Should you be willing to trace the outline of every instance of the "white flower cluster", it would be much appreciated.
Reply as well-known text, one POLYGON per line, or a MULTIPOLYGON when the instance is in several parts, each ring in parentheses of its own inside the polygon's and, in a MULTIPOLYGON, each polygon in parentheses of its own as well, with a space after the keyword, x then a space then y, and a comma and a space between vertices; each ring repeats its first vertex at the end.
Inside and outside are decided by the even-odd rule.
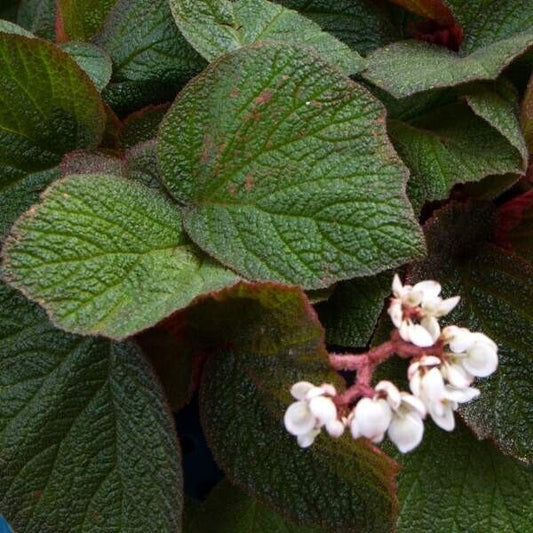
POLYGON ((354 439, 364 437, 375 443, 381 442, 386 434, 399 450, 406 453, 418 446, 423 437, 425 417, 428 413, 435 423, 444 430, 451 431, 455 428, 454 412, 460 403, 468 402, 479 396, 480 390, 470 386, 476 377, 487 377, 496 370, 498 364, 497 345, 484 334, 455 326, 448 326, 441 331, 438 319, 451 311, 459 301, 459 297, 440 299, 441 286, 435 281, 424 281, 413 286, 403 285, 396 275, 393 282, 393 296, 388 312, 402 339, 422 349, 419 355, 413 358, 408 370, 410 393, 402 392, 390 381, 381 381, 374 387, 374 396, 361 398, 347 416, 340 416, 335 400, 336 390, 332 385, 324 384, 319 387, 307 382, 295 383, 290 392, 297 401, 290 405, 285 414, 284 423, 288 432, 296 436, 301 447, 309 447, 324 427, 329 436, 339 438, 348 426, 354 439))

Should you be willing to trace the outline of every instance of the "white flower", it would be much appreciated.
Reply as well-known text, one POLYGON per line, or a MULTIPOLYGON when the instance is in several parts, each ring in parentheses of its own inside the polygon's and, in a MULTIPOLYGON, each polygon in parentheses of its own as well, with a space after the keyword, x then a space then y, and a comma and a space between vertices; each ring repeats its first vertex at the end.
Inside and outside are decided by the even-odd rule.
POLYGON ((456 365, 461 366, 465 372, 473 376, 480 377, 487 377, 497 369, 498 363, 497 345, 488 337, 482 333, 476 332, 472 332, 465 328, 461 328, 454 326, 444 328, 442 336, 453 354, 451 357, 456 365))
POLYGON ((326 384, 316 387, 311 383, 302 381, 292 385, 291 394, 297 401, 293 403, 287 408, 284 418, 284 425, 288 432, 297 437, 298 444, 304 448, 310 446, 321 432, 321 428, 325 427, 327 432, 334 437, 340 437, 344 430, 344 424, 337 418, 337 408, 331 397, 337 396, 335 388, 331 384, 326 384))
POLYGON ((376 385, 375 390, 379 393, 383 393, 392 411, 392 418, 389 426, 387 432, 389 438, 398 448, 402 453, 406 453, 412 450, 418 446, 422 440, 424 429, 423 419, 426 415, 426 409, 422 401, 414 396, 404 392, 400 392, 395 385, 388 381, 381 381, 376 385))
POLYGON ((479 390, 471 387, 459 388, 448 385, 445 385, 444 378, 439 368, 435 366, 431 367, 426 366, 419 369, 417 373, 422 374, 419 380, 410 382, 411 390, 424 404, 433 420, 438 426, 447 431, 452 431, 455 426, 454 411, 458 408, 458 404, 470 401, 479 395, 479 390), (413 387, 411 383, 415 383, 413 387))
POLYGON ((391 421, 392 415, 391 409, 387 401, 379 398, 361 398, 353 410, 353 415, 351 418, 350 427, 352 435, 354 439, 365 437, 371 440, 376 444, 382 441, 391 421))
POLYGON ((392 285, 393 295, 388 311, 394 325, 399 329, 399 333, 402 339, 421 347, 427 347, 433 345, 439 337, 441 332, 439 323, 437 319, 449 313, 458 303, 460 299, 458 296, 444 300, 440 297, 441 287, 438 282, 431 280, 422 281, 414 285, 402 285, 399 277, 395 274, 392 285))

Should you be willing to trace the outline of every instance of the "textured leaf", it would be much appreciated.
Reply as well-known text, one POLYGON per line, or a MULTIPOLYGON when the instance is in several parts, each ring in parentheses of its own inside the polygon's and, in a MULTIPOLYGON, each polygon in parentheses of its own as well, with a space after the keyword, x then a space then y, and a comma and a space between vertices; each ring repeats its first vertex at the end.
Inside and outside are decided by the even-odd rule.
POLYGON ((210 61, 228 52, 253 43, 267 41, 275 41, 308 46, 314 49, 334 64, 350 74, 360 71, 365 65, 364 60, 348 46, 322 30, 319 25, 293 11, 275 3, 264 0, 239 0, 234 3, 229 0, 170 0, 172 12, 178 26, 183 34, 201 55, 210 61))
POLYGON ((500 453, 488 442, 479 442, 460 424, 453 433, 447 433, 426 423, 426 430, 422 444, 414 453, 403 455, 396 451, 396 457, 403 467, 397 479, 401 510, 397 528, 398 533, 410 533, 414 532, 435 533, 458 531, 472 533, 507 533, 529 531, 533 518, 533 509, 530 503, 533 496, 533 472, 500 453))
POLYGON ((65 177, 75 175, 102 174, 109 174, 121 177, 127 177, 127 167, 124 160, 103 150, 92 150, 90 151, 75 151, 68 154, 64 157, 60 165, 61 177, 65 177))
POLYGON ((385 132, 383 107, 371 95, 307 50, 286 45, 268 44, 239 50, 213 64, 181 93, 162 124, 158 146, 160 167, 165 184, 173 196, 186 204, 184 222, 187 232, 206 251, 250 279, 271 279, 316 288, 325 287, 340 279, 372 274, 401 264, 423 253, 423 243, 404 192, 405 169, 392 150, 385 132))
POLYGON ((31 38, 35 37, 33 34, 22 27, 14 23, 7 20, 0 20, 0 33, 16 34, 31 38))
POLYGON ((54 321, 66 330, 84 334, 101 334, 114 338, 123 338, 154 324, 175 310, 185 306, 200 293, 220 288, 235 281, 236 276, 200 255, 186 240, 181 228, 181 213, 177 207, 139 184, 118 177, 94 175, 74 176, 57 182, 47 190, 40 205, 32 208, 16 223, 4 248, 5 257, 4 272, 12 284, 45 307, 54 321))
POLYGON ((499 214, 497 240, 498 244, 503 246, 513 251, 532 264, 533 264, 533 191, 529 190, 528 192, 513 199, 499 208, 498 216, 499 214))
POLYGON ((100 30, 110 10, 116 2, 116 0, 58 0, 58 6, 60 13, 60 19, 62 23, 62 28, 67 38, 73 41, 86 41, 100 30))
POLYGON ((56 4, 56 0, 21 0, 19 6, 17 14, 17 23, 37 36, 53 41, 55 40, 56 4))
POLYGON ((54 329, 39 308, 11 289, 0 285, 0 508, 15 530, 26 533, 68 533, 82 531, 178 531, 181 523, 182 487, 179 452, 172 420, 167 411, 161 389, 139 351, 130 343, 117 344, 103 339, 77 337, 54 329))
POLYGON ((367 69, 363 73, 364 77, 379 87, 386 90, 396 97, 404 97, 418 92, 441 87, 450 87, 477 80, 492 80, 497 78, 504 68, 533 44, 533 32, 523 32, 476 50, 468 55, 461 55, 439 46, 415 41, 404 41, 385 46, 369 56, 367 69))
POLYGON ((131 148, 141 142, 149 141, 156 138, 159 126, 163 118, 170 106, 166 103, 158 106, 149 106, 126 117, 123 123, 123 127, 121 132, 120 143, 121 147, 125 149, 131 148))
POLYGON ((61 49, 69 53, 78 64, 89 76, 99 91, 107 86, 111 78, 112 72, 112 65, 111 60, 107 53, 99 47, 86 43, 69 42, 61 45, 61 49))
POLYGON ((329 367, 323 340, 323 330, 300 289, 266 284, 240 284, 235 288, 224 291, 213 300, 206 300, 190 311, 189 320, 199 328, 199 338, 204 341, 215 338, 221 346, 229 346, 210 358, 203 376, 201 391, 201 418, 207 437, 216 459, 232 481, 263 501, 268 508, 277 509, 281 514, 304 524, 321 525, 332 531, 389 532, 395 514, 395 503, 393 483, 394 463, 367 444, 347 438, 335 441, 323 435, 307 450, 300 449, 293 438, 283 428, 282 420, 284 411, 291 401, 289 390, 293 382, 304 379, 316 383, 329 382, 339 385, 340 379, 329 367))
POLYGON ((443 0, 392 0, 393 2, 414 13, 421 16, 435 21, 443 25, 448 25, 453 23, 453 16, 449 8, 448 8, 443 0))
MULTIPOLYGON (((468 110, 465 104, 455 104, 437 110, 418 120, 412 125, 396 121, 389 121, 389 133, 397 151, 412 172, 408 187, 408 194, 416 210, 420 210, 425 201, 446 198, 454 184, 480 180, 488 175, 510 173, 520 175, 524 169, 524 161, 520 152, 494 128, 468 110)), ((500 130, 517 121, 514 115, 510 117, 503 116, 500 130)), ((494 121, 499 120, 506 110, 494 108, 494 121)), ((511 130, 510 136, 518 142, 521 133, 511 130)), ((477 111, 488 112, 492 103, 484 101, 485 108, 477 111)))
MULTIPOLYGON (((222 481, 219 485, 212 490, 206 502, 190 512, 189 521, 189 527, 185 529, 185 533, 236 533, 318 533, 324 530, 309 526, 298 526, 286 521, 283 517, 271 511, 260 502, 226 481, 222 481)), ((190 511, 186 505, 186 515, 190 511)))
POLYGON ((365 56, 373 50, 398 39, 400 34, 393 24, 390 14, 388 4, 385 0, 337 0, 333 3, 329 0, 276 0, 276 2, 296 11, 315 22, 325 31, 333 35, 359 53, 365 56))
POLYGON ((114 70, 113 82, 136 82, 143 86, 149 86, 150 82, 165 83, 178 87, 202 69, 205 63, 201 57, 191 48, 175 26, 166 0, 119 0, 110 12, 102 31, 94 37, 94 41, 108 51, 113 61, 114 70))
POLYGON ((156 139, 140 143, 128 150, 125 157, 127 176, 158 192, 171 199, 169 194, 162 181, 157 164, 157 160, 156 139))
POLYGON ((462 416, 478 437, 494 439, 501 449, 528 463, 533 462, 531 443, 533 439, 533 374, 531 370, 531 348, 533 337, 531 301, 533 301, 533 266, 516 256, 486 243, 493 227, 490 210, 486 208, 470 208, 453 205, 439 212, 428 224, 426 229, 429 251, 427 260, 413 267, 410 280, 438 279, 450 294, 459 294, 462 298, 460 306, 449 317, 449 322, 485 333, 498 344, 500 364, 497 372, 489 378, 476 381, 476 385, 481 391, 480 398, 460 409, 462 416))
POLYGON ((530 153, 533 153, 533 74, 532 74, 527 87, 522 104, 521 111, 521 120, 522 130, 530 153))
POLYGON ((376 276, 362 278, 341 282, 336 288, 334 293, 327 302, 318 307, 319 316, 326 330, 326 338, 328 343, 343 346, 364 347, 368 344, 384 306, 385 298, 391 294, 392 275, 389 271, 376 276))

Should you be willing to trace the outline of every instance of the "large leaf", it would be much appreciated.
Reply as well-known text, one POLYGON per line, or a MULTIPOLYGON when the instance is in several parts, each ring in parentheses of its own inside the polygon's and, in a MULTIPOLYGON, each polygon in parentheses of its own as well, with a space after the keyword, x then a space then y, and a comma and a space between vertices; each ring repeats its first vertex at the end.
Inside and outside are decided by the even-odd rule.
POLYGON ((478 442, 460 423, 453 433, 447 433, 426 423, 424 440, 414 453, 403 455, 396 451, 395 455, 402 466, 398 479, 398 490, 401 508, 397 529, 398 533, 411 533, 415 532, 434 533, 458 531, 472 533, 508 533, 529 531, 533 518, 533 509, 530 503, 533 497, 533 472, 500 453, 488 442, 478 442))
POLYGON ((366 56, 370 52, 382 46, 398 39, 400 34, 398 30, 394 25, 390 15, 388 4, 386 0, 337 0, 333 3, 329 0, 276 0, 277 3, 295 10, 316 23, 325 31, 333 35, 359 53, 366 56))
POLYGON ((364 66, 364 60, 348 46, 322 30, 319 25, 293 11, 275 3, 264 0, 239 0, 235 3, 228 0, 170 0, 173 15, 178 26, 187 39, 207 60, 211 61, 228 52, 249 44, 266 41, 277 41, 305 45, 311 47, 335 64, 350 74, 360 71, 364 66))
POLYGON ((533 3, 521 0, 508 0, 497 2, 490 0, 447 0, 446 2, 464 33, 464 39, 458 54, 444 48, 414 41, 400 42, 385 47, 375 52, 369 59, 369 68, 364 74, 369 80, 398 97, 438 87, 448 87, 458 85, 469 81, 495 79, 508 64, 533 45, 533 3))
POLYGON ((330 382, 339 386, 339 377, 329 367, 321 327, 300 289, 267 284, 241 284, 218 295, 215 300, 205 300, 190 311, 189 320, 198 327, 200 340, 216 340, 221 349, 209 361, 203 376, 201 392, 201 418, 207 437, 216 459, 232 481, 257 497, 269 507, 302 524, 321 525, 333 531, 389 532, 395 518, 394 463, 367 443, 346 438, 336 441, 324 435, 320 436, 310 449, 302 450, 284 429, 282 423, 283 413, 291 401, 289 390, 294 381, 306 380, 316 383, 330 382))
POLYGON ((533 299, 533 266, 520 258, 486 243, 491 234, 492 225, 490 210, 484 207, 472 208, 452 205, 437 214, 428 224, 426 229, 429 251, 427 260, 414 266, 409 277, 413 280, 438 279, 448 293, 462 295, 461 303, 448 320, 475 331, 482 331, 497 343, 499 350, 499 368, 490 378, 478 380, 476 385, 481 391, 480 399, 464 405, 460 413, 479 438, 492 438, 502 450, 528 463, 533 462, 533 379, 531 351, 533 340, 533 317, 530 303, 533 299))
POLYGON ((86 75, 68 54, 41 40, 13 34, 0 33, 0 53, 4 59, 0 64, 0 97, 2 104, 0 111, 0 240, 17 216, 37 200, 39 192, 57 176, 57 171, 53 169, 60 161, 63 154, 74 149, 95 146, 101 141, 106 119, 103 104, 97 91, 86 75))
POLYGON ((366 91, 304 48, 269 43, 239 50, 213 64, 181 93, 161 125, 158 149, 162 176, 170 192, 187 206, 184 212, 184 224, 189 235, 209 253, 250 279, 271 279, 316 288, 325 287, 340 279, 372 274, 401 264, 423 253, 424 247, 417 224, 404 194, 405 168, 395 154, 386 136, 383 106, 366 91))
POLYGON ((223 481, 213 489, 205 503, 195 508, 186 506, 186 516, 189 527, 185 527, 185 533, 250 533, 319 533, 324 530, 310 526, 300 526, 287 522, 284 518, 268 509, 262 503, 226 481, 223 481))
POLYGON ((102 339, 77 337, 54 329, 39 308, 11 289, 0 285, 0 508, 15 530, 26 533, 70 533, 74 531, 178 531, 181 523, 182 487, 180 456, 172 420, 167 410, 161 389, 139 351, 131 343, 118 344, 102 339))
POLYGON ((108 13, 117 0, 58 0, 58 6, 62 28, 66 38, 73 41, 86 41, 99 31, 105 20, 108 13))
POLYGON ((386 297, 391 293, 392 274, 388 271, 376 276, 361 278, 342 282, 336 287, 335 291, 326 303, 321 304, 318 308, 319 315, 326 330, 326 338, 328 343, 343 346, 364 347, 368 344, 384 306, 386 297))
POLYGON ((37 36, 53 41, 55 40, 56 4, 56 0, 21 0, 18 8, 17 17, 17 23, 37 36))
MULTIPOLYGON (((511 173, 519 175, 523 172, 525 163, 522 152, 517 150, 498 130, 476 115, 464 104, 455 104, 439 109, 419 119, 412 124, 408 124, 394 120, 389 122, 389 133, 397 151, 411 171, 411 176, 408 186, 408 192, 415 209, 419 210, 426 201, 446 198, 454 184, 480 180, 488 175, 511 173)), ((504 129, 510 123, 512 139, 517 142, 522 140, 515 114, 505 115, 507 109, 495 106, 491 108, 492 102, 485 100, 480 103, 480 97, 476 102, 479 112, 494 112, 493 120, 497 120, 503 116, 501 123, 504 129)))
MULTIPOLYGON (((167 0, 118 0, 108 16, 102 31, 94 37, 94 41, 108 51, 113 61, 113 82, 126 82, 139 84, 141 88, 156 85, 167 84, 178 87, 202 69, 205 64, 203 60, 189 45, 177 29, 172 19, 167 0)), ((147 90, 154 91, 153 87, 147 90)))
POLYGON ((187 242, 181 227, 181 214, 179 208, 147 188, 132 181, 110 176, 93 174, 72 177, 58 181, 47 190, 40 205, 33 207, 17 221, 4 247, 4 275, 12 284, 45 307, 56 324, 69 331, 85 334, 101 334, 114 338, 123 338, 154 324, 175 310, 185 306, 200 293, 220 288, 235 281, 235 275, 202 256, 187 242))

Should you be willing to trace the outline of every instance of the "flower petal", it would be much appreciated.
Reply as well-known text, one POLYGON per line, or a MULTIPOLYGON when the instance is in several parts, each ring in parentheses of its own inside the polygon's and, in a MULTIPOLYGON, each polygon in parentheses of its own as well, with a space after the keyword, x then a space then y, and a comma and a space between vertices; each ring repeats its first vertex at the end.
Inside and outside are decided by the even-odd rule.
POLYGON ((476 398, 480 395, 480 390, 474 387, 458 388, 448 386, 446 387, 447 393, 447 397, 451 400, 458 403, 465 403, 470 401, 476 398))
POLYGON ((310 390, 314 388, 314 386, 311 382, 301 381, 296 383, 292 386, 290 391, 292 396, 296 399, 300 401, 306 399, 306 395, 310 390))
POLYGON ((322 396, 317 397, 313 398, 309 401, 309 409, 316 419, 323 425, 327 423, 337 419, 337 409, 332 399, 328 397, 322 396))
POLYGON ((289 433, 296 436, 303 435, 309 432, 315 425, 315 418, 311 412, 307 403, 308 402, 299 401, 291 404, 287 409, 284 416, 284 421, 285 427, 289 433))
POLYGON ((441 369, 443 376, 453 387, 460 388, 464 388, 469 386, 473 382, 474 378, 463 366, 461 363, 445 363, 441 369))
POLYGON ((390 423, 392 416, 391 410, 386 400, 378 399, 362 398, 357 404, 354 411, 354 417, 357 421, 358 427, 361 435, 374 441, 384 434, 390 423))
POLYGON ((440 335, 441 331, 440 326, 438 320, 434 317, 430 316, 428 317, 424 317, 421 321, 421 326, 428 331, 431 336, 433 345, 436 342, 440 335))
POLYGON ((403 287, 402 283, 398 274, 395 274, 393 278, 392 286, 392 290, 394 294, 397 298, 401 298, 403 294, 403 287))
POLYGON ((397 409, 400 405, 401 401, 401 397, 400 392, 396 386, 390 381, 383 380, 378 383, 375 387, 376 392, 385 392, 387 400, 392 409, 397 409))
POLYGON ((453 410, 452 406, 450 405, 441 406, 441 408, 437 410, 433 409, 437 406, 432 404, 429 409, 429 413, 436 425, 447 431, 452 431, 455 427, 455 422, 453 410))
POLYGON ((438 402, 446 398, 446 391, 442 374, 438 368, 434 367, 423 376, 421 382, 421 393, 420 395, 432 402, 438 402))
POLYGON ((424 431, 424 425, 420 417, 413 414, 409 414, 405 416, 394 416, 392 420, 387 433, 389 438, 398 448, 402 453, 406 453, 417 447, 420 443, 422 439, 424 431))
POLYGON ((333 420, 335 421, 328 422, 325 427, 329 435, 335 438, 339 438, 343 434, 345 429, 345 425, 339 420, 333 420))
POLYGON ((421 292, 423 296, 422 301, 434 299, 440 295, 441 289, 441 285, 437 282, 433 280, 428 280, 417 283, 413 286, 413 291, 421 292))
POLYGON ((298 445, 302 448, 306 448, 312 445, 315 439, 321 431, 318 429, 314 429, 309 432, 302 435, 298 435, 297 438, 298 445))
POLYGON ((416 415, 416 414, 422 418, 426 417, 427 411, 426 407, 420 399, 413 395, 409 394, 405 392, 401 392, 401 410, 411 412, 416 415))
POLYGON ((436 310, 435 315, 437 317, 441 317, 446 315, 450 313, 458 304, 460 300, 460 296, 455 296, 441 301, 436 310))
POLYGON ((387 311, 395 327, 398 328, 402 325, 403 314, 402 305, 401 301, 397 299, 393 299, 391 302, 387 311))
POLYGON ((433 337, 430 333, 426 328, 419 324, 411 324, 409 327, 409 331, 408 335, 409 337, 409 341, 417 346, 422 347, 428 347, 433 345, 434 341, 433 337))

